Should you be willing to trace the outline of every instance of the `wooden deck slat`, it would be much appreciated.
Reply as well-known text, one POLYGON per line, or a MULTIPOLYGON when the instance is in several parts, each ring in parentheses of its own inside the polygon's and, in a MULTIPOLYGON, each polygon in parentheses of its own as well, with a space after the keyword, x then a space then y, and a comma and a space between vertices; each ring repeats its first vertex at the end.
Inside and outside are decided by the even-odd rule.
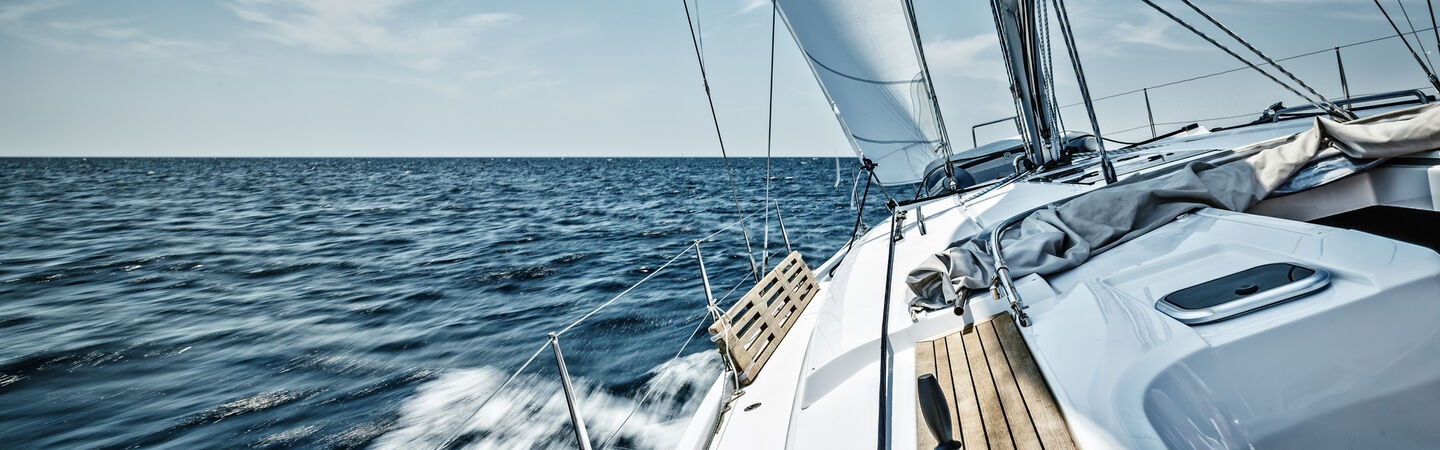
POLYGON ((1076 448, 1060 411, 1022 336, 1009 315, 1002 315, 997 321, 997 329, 1020 391, 1025 398, 1038 434, 1046 450, 1067 450, 1076 448))
MULTIPOLYGON (((961 441, 966 449, 1018 449, 1066 450, 1075 448, 1064 419, 1048 387, 1012 318, 1003 313, 944 336, 916 343, 916 374, 935 374, 947 399, 951 402, 952 425, 956 439, 961 441)), ((936 443, 925 424, 917 405, 917 449, 932 450, 936 443)))
MULTIPOLYGON (((916 343, 915 355, 916 361, 916 379, 925 374, 935 375, 943 387, 948 380, 940 377, 937 373, 936 361, 934 353, 935 343, 930 341, 916 343)), ((930 432, 920 408, 920 403, 916 401, 917 444, 919 448, 933 449, 938 443, 930 432)))
POLYGON ((990 449, 1010 449, 1014 448, 1004 410, 994 383, 990 369, 981 344, 979 334, 973 328, 961 334, 980 409, 980 412, 990 449))
MULTIPOLYGON (((938 364, 938 361, 948 361, 948 351, 945 341, 934 341, 934 353, 937 381, 947 399, 952 399, 956 398, 951 369, 948 364, 938 364)), ((950 425, 953 440, 963 442, 963 435, 959 415, 953 402, 949 405, 950 425)))
POLYGON ((941 340, 946 343, 947 358, 943 360, 936 358, 938 366, 942 361, 950 369, 952 384, 956 394, 949 399, 957 406, 952 410, 961 425, 957 432, 966 448, 986 448, 988 443, 970 370, 961 335, 957 333, 941 340))
POLYGON ((1017 449, 1024 450, 1042 450, 1043 448, 1030 417, 1025 401, 1018 388, 995 329, 993 320, 978 324, 980 339, 1010 429, 1010 434, 1017 449))

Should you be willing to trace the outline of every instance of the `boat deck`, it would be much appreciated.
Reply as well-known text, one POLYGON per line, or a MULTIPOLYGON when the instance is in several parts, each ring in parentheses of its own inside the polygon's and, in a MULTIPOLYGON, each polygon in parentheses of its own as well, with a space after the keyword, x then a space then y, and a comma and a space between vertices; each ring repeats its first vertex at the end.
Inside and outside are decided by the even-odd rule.
MULTIPOLYGON (((965 449, 1075 449, 1065 421, 1050 391, 1014 321, 1008 313, 1002 313, 952 333, 916 344, 916 377, 932 373, 938 380, 949 404, 953 438, 962 443, 965 449)), ((917 449, 932 450, 937 444, 917 406, 917 449)))

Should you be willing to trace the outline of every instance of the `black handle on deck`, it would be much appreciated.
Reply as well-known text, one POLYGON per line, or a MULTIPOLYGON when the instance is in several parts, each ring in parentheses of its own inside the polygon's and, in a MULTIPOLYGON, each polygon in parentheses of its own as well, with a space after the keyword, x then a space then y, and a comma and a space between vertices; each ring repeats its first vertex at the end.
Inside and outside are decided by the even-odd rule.
POLYGON ((953 439, 948 403, 937 379, 932 374, 925 374, 917 378, 918 399, 923 417, 929 429, 939 443, 935 450, 952 450, 962 448, 961 444, 953 439))

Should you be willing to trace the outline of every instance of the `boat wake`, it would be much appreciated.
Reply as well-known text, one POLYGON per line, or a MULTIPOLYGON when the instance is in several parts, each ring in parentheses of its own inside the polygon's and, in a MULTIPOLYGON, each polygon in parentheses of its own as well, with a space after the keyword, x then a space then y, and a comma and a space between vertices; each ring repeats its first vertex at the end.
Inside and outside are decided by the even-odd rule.
MULTIPOLYGON (((456 444, 465 448, 489 449, 540 448, 574 448, 574 437, 561 385, 555 376, 546 373, 521 375, 476 413, 476 409, 510 374, 487 367, 448 372, 420 387, 418 392, 403 403, 395 429, 375 441, 376 449, 438 448, 454 435, 456 444)), ((648 381, 630 397, 612 393, 582 378, 574 379, 582 415, 595 448, 655 449, 672 447, 678 441, 699 401, 721 369, 715 352, 700 352, 664 363, 649 372, 648 381)))

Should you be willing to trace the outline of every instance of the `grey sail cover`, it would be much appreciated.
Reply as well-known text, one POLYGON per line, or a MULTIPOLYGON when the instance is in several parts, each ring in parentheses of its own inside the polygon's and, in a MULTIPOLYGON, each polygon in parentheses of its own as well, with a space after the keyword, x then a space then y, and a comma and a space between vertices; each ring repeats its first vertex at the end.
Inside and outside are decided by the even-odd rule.
POLYGON ((777 0, 781 13, 857 153, 876 163, 875 174, 881 183, 887 185, 921 182, 925 165, 945 153, 942 128, 916 37, 912 30, 910 9, 904 0, 777 0))
MULTIPOLYGON (((1079 266, 1091 257, 1158 228, 1183 213, 1207 207, 1243 212, 1265 198, 1310 162, 1342 154, 1354 158, 1386 158, 1440 148, 1440 105, 1432 104, 1372 116, 1342 124, 1322 117, 1315 119, 1313 127, 1304 132, 1234 150, 1244 158, 1217 166, 1197 161, 1175 171, 1148 178, 1133 178, 1089 192, 1055 206, 1034 211, 1001 237, 1006 264, 1015 279, 1031 274, 1049 275, 1079 266)), ((990 232, 983 232, 980 237, 955 242, 948 249, 924 260, 906 279, 913 294, 932 302, 943 302, 954 295, 989 287, 996 273, 985 241, 990 232)))

